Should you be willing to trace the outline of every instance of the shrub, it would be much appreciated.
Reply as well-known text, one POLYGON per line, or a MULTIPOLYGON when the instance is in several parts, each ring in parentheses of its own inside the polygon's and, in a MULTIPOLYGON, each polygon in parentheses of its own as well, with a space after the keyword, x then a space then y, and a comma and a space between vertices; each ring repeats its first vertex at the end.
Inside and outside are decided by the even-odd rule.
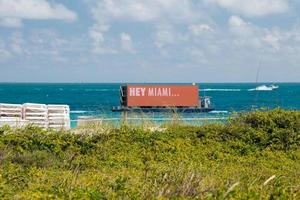
POLYGON ((0 128, 0 198, 5 199, 15 198, 26 199, 34 198, 89 199, 169 199, 185 198, 208 199, 299 199, 300 155, 300 111, 269 110, 237 114, 226 124, 210 124, 202 126, 192 126, 178 123, 166 124, 160 129, 150 129, 144 126, 123 124, 119 127, 105 127, 101 125, 67 131, 44 130, 33 126, 17 129, 6 127, 0 128))

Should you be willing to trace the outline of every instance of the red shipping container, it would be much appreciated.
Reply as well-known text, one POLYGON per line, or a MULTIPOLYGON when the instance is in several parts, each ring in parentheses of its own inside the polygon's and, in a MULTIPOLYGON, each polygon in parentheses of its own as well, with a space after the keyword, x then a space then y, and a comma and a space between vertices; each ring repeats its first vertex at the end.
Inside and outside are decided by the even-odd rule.
POLYGON ((199 107, 199 99, 198 86, 190 85, 127 85, 127 107, 140 107, 144 106, 159 107, 180 107, 178 106, 187 107, 199 107))

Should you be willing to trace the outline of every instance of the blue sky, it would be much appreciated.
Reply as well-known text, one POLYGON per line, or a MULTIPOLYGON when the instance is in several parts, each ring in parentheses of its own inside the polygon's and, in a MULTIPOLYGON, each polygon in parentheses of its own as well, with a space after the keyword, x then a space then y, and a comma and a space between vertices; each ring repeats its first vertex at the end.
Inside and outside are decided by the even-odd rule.
POLYGON ((300 82, 300 0, 143 0, 139 1, 125 0, 0 0, 0 82, 252 82, 256 80, 257 71, 260 65, 259 82, 300 82))

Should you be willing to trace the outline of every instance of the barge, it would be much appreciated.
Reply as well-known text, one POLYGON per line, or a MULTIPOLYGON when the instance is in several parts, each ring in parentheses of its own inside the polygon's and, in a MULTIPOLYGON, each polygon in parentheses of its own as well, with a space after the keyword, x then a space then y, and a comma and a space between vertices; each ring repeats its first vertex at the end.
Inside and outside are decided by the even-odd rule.
POLYGON ((206 96, 202 97, 199 96, 199 87, 196 85, 185 85, 165 84, 161 85, 151 84, 129 84, 120 86, 120 106, 116 106, 112 108, 112 112, 182 112, 186 113, 201 112, 209 112, 214 110, 213 106, 212 108, 210 97, 206 96))

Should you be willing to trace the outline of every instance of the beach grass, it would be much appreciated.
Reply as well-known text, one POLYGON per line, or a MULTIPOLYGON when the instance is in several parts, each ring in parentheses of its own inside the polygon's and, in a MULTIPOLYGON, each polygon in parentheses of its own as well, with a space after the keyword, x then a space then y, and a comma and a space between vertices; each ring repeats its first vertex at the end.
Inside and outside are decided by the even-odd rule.
POLYGON ((32 126, 16 129, 8 127, 0 127, 0 199, 7 199, 300 199, 300 111, 291 111, 277 109, 266 111, 255 111, 248 113, 238 113, 225 123, 216 123, 199 126, 185 124, 177 120, 158 126, 149 122, 145 122, 141 124, 123 123, 118 127, 111 124, 94 124, 68 131, 45 130, 32 126))

